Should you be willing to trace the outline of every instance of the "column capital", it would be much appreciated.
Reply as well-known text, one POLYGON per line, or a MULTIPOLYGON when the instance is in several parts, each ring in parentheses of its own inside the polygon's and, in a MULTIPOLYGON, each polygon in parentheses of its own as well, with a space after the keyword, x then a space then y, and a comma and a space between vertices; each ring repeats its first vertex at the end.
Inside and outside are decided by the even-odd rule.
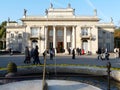
POLYGON ((53 27, 56 27, 56 25, 53 25, 53 27))
POLYGON ((43 26, 46 28, 48 28, 48 25, 43 26))
POLYGON ((78 26, 76 25, 72 25, 72 27, 76 28, 78 26))

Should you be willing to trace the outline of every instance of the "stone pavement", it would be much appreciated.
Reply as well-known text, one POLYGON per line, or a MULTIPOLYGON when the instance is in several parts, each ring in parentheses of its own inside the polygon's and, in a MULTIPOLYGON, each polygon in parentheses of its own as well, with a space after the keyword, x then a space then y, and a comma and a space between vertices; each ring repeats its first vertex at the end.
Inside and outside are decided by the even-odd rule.
MULTIPOLYGON (((48 85, 48 90, 102 90, 94 86, 87 84, 73 81, 61 80, 47 80, 47 82, 49 86, 48 85)), ((9 90, 7 89, 12 90, 42 90, 41 86, 42 88, 42 80, 30 80, 28 81, 24 81, 20 82, 10 83, 3 85, 0 86, 0 90, 9 90)))
MULTIPOLYGON (((75 64, 90 65, 105 66, 106 66, 107 62, 110 61, 112 65, 112 67, 116 67, 120 68, 120 60, 119 58, 115 59, 113 53, 111 53, 110 56, 110 60, 102 60, 104 61, 100 60, 97 60, 97 55, 82 55, 80 56, 76 55, 76 59, 72 59, 72 55, 57 54, 54 58, 55 59, 51 60, 49 59, 49 55, 47 55, 47 64, 75 64)), ((9 62, 11 61, 16 63, 18 66, 21 65, 28 65, 30 64, 25 64, 23 63, 24 59, 24 55, 11 55, 13 56, 7 55, 0 55, 0 67, 6 67, 8 63, 9 62)), ((42 64, 44 61, 43 62, 43 57, 41 54, 40 56, 40 60, 42 64)), ((33 61, 33 59, 30 60, 33 61)))

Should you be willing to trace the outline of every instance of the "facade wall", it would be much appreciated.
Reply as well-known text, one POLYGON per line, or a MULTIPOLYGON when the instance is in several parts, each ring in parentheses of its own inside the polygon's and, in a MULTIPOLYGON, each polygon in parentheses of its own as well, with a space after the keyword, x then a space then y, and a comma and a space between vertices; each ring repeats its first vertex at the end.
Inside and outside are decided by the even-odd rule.
MULTIPOLYGON (((52 47, 56 49, 56 53, 58 50, 58 53, 60 49, 64 49, 66 54, 68 48, 78 48, 85 49, 86 54, 89 51, 93 53, 96 53, 96 51, 100 45, 102 49, 103 48, 109 47, 110 51, 112 51, 114 47, 114 42, 113 44, 114 38, 113 40, 114 24, 112 23, 99 23, 99 18, 96 16, 86 16, 88 17, 78 16, 78 17, 73 14, 75 10, 71 9, 66 9, 67 10, 59 9, 48 9, 48 16, 33 17, 29 16, 25 16, 25 17, 21 19, 23 23, 23 25, 13 24, 8 23, 7 27, 7 32, 17 32, 19 33, 21 32, 23 36, 22 43, 22 50, 24 50, 25 46, 27 46, 31 49, 34 45, 38 45, 39 49, 39 52, 43 54, 44 50, 49 49, 51 48, 50 43, 52 46, 52 47), (109 33, 107 35, 111 34, 109 39, 104 36, 103 32, 109 33), (34 31, 34 35, 37 31, 37 34, 34 36, 32 36, 32 30, 36 30, 34 31), (56 36, 58 35, 58 32, 62 33, 64 35, 60 36, 56 36), (52 29, 52 36, 49 36, 51 32, 52 29), (66 14, 64 12, 68 10, 68 13, 66 14), (60 16, 60 12, 62 12, 62 16, 60 16), (62 32, 59 31, 60 29, 62 32), (110 45, 107 44, 109 43, 110 45), (14 28, 11 28, 12 27, 14 28)), ((9 40, 7 39, 6 45, 7 48, 11 48, 9 45, 9 40)), ((9 33, 7 33, 7 38, 11 38, 10 37, 9 33)), ((17 46, 16 47, 17 49, 17 46)))

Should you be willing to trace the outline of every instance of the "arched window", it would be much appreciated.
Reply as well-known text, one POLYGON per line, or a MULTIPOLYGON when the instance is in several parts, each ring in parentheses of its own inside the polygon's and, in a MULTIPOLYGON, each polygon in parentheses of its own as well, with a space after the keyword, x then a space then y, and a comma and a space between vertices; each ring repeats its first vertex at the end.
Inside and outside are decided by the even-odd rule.
POLYGON ((10 37, 11 35, 11 38, 14 38, 14 33, 11 33, 10 37))

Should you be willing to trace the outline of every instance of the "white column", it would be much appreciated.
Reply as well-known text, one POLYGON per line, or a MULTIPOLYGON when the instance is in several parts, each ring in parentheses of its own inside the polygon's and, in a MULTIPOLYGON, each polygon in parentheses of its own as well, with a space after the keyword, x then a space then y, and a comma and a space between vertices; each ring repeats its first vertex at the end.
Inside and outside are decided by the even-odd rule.
MULTIPOLYGON (((39 39, 37 44, 39 48, 39 50, 38 48, 39 53, 43 53, 41 52, 42 50, 41 51, 42 47, 41 49, 42 45, 42 40, 40 39, 40 41, 39 39)), ((39 37, 41 37, 42 34, 41 33, 42 26, 41 28, 40 26, 38 31, 39 35, 38 33, 39 37)))
POLYGON ((47 48, 47 41, 48 37, 47 39, 48 35, 47 37, 48 33, 47 35, 48 31, 48 27, 46 25, 45 28, 45 51, 47 48))
POLYGON ((75 48, 75 27, 73 25, 72 30, 72 49, 75 48))
POLYGON ((66 42, 67 44, 66 39, 66 26, 64 26, 64 47, 65 53, 67 53, 67 49, 66 42))
POLYGON ((82 30, 80 26, 79 28, 80 32, 80 47, 82 50, 82 31, 80 30, 82 30))
POLYGON ((55 54, 56 52, 56 30, 54 25, 53 28, 53 47, 55 50, 55 54))

